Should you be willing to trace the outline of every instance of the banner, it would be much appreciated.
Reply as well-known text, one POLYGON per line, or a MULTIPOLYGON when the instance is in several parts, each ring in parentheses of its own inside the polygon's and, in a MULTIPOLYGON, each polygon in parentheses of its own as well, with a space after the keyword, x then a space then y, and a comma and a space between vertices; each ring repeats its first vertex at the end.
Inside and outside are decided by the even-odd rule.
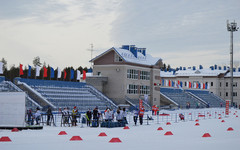
POLYGON ((28 77, 32 76, 31 75, 31 67, 32 66, 28 65, 28 77))
POLYGON ((38 66, 36 66, 36 77, 40 76, 40 67, 38 66))
POLYGON ((54 70, 51 66, 50 71, 50 77, 53 78, 54 78, 55 74, 54 70))
POLYGON ((60 68, 57 69, 58 73, 57 78, 61 78, 62 73, 60 68))
POLYGON ((0 62, 0 74, 3 74, 3 64, 4 63, 0 62))
POLYGON ((81 71, 77 70, 77 80, 80 80, 80 72, 81 71))
POLYGON ((140 111, 143 107, 143 103, 142 99, 139 99, 139 109, 140 111))
POLYGON ((20 63, 19 71, 19 75, 24 75, 23 70, 22 66, 23 67, 22 63, 21 65, 20 63))
POLYGON ((229 106, 230 100, 226 100, 226 107, 225 114, 228 115, 229 115, 229 106))

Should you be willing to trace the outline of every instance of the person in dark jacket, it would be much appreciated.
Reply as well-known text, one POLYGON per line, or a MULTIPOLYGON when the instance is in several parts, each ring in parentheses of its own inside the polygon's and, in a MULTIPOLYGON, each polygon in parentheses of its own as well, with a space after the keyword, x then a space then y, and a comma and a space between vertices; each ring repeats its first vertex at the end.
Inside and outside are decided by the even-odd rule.
POLYGON ((52 118, 53 117, 51 107, 48 107, 47 112, 47 125, 50 125, 50 121, 52 118))
POLYGON ((91 123, 92 113, 90 109, 88 109, 88 111, 86 113, 87 122, 87 126, 90 126, 91 123))

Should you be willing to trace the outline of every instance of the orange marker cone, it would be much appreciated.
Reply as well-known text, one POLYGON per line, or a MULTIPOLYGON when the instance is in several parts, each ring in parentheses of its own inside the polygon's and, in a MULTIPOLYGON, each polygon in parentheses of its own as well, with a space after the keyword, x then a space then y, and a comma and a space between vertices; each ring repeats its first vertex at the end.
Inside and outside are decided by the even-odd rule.
POLYGON ((18 128, 14 128, 10 131, 13 132, 18 132, 19 131, 18 128))
POLYGON ((163 135, 172 135, 174 134, 170 131, 168 131, 163 135))
POLYGON ((160 127, 156 130, 164 130, 162 129, 164 128, 160 127))
POLYGON ((201 137, 210 137, 212 136, 208 133, 206 133, 201 137))
POLYGON ((64 131, 61 131, 61 133, 60 131, 58 135, 66 135, 68 134, 64 131))
POLYGON ((230 127, 226 130, 229 131, 233 131, 233 129, 234 128, 230 127))
POLYGON ((118 138, 113 138, 108 142, 111 143, 121 143, 122 141, 118 138))
POLYGON ((195 126, 199 126, 201 124, 197 123, 196 122, 195 126))
POLYGON ((72 141, 81 141, 83 139, 79 136, 74 136, 69 140, 72 141))
POLYGON ((171 125, 171 123, 169 122, 167 122, 166 125, 171 125))
POLYGON ((127 126, 126 126, 122 129, 131 129, 127 126))
POLYGON ((0 142, 11 142, 11 139, 7 136, 2 137, 0 138, 0 142))
POLYGON ((98 135, 99 136, 107 136, 105 132, 103 132, 98 135))

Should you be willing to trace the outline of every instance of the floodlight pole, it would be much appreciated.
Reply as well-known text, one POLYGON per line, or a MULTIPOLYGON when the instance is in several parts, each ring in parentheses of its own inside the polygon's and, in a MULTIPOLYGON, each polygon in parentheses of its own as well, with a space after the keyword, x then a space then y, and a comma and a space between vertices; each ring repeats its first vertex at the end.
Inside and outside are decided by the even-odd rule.
POLYGON ((231 106, 233 106, 233 32, 238 31, 237 23, 235 21, 230 23, 229 23, 227 19, 227 29, 230 33, 230 73, 231 77, 230 84, 230 94, 231 106))

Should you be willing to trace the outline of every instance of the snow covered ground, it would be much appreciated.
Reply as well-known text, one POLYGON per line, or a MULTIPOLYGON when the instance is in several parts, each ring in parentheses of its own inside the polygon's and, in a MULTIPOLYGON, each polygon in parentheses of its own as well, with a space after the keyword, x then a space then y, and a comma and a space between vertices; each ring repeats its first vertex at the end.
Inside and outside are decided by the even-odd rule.
POLYGON ((122 149, 132 150, 136 149, 141 150, 153 149, 180 150, 240 150, 240 111, 236 109, 232 109, 228 118, 223 113, 225 109, 202 109, 200 110, 187 110, 165 111, 161 111, 160 114, 164 113, 168 113, 171 115, 167 117, 159 117, 153 116, 154 121, 150 121, 148 126, 146 120, 144 120, 144 125, 140 126, 139 123, 137 126, 133 125, 132 117, 130 114, 130 124, 128 125, 130 129, 116 128, 90 128, 80 124, 76 127, 54 127, 44 126, 43 130, 25 130, 17 132, 12 132, 9 130, 0 130, 0 137, 7 136, 13 141, 9 142, 0 142, 0 150, 40 150, 47 149, 56 150, 79 149, 94 150, 98 149, 111 150, 124 150, 122 149), (185 113, 186 121, 180 121, 179 118, 174 118, 179 113, 185 113), (119 143, 108 143, 113 137, 117 137, 123 142, 119 143), (74 136, 79 136, 84 140, 80 141, 69 141, 74 136), (98 136, 101 132, 105 132, 107 136, 103 137, 98 136), (57 135, 61 131, 66 131, 67 135, 57 135), (204 133, 209 133, 212 137, 202 137, 204 133), (171 131, 174 135, 164 135, 167 131, 171 131), (233 127, 234 131, 227 131, 228 127, 233 127), (196 122, 196 119, 199 119, 199 126, 195 126, 196 122), (204 117, 198 117, 199 113, 206 116, 204 117), (166 122, 171 122, 171 125, 166 125, 166 122), (157 130, 160 126, 164 130, 157 130), (221 119, 219 119, 220 115, 221 113, 221 119), (226 122, 222 122, 223 119, 226 122))

